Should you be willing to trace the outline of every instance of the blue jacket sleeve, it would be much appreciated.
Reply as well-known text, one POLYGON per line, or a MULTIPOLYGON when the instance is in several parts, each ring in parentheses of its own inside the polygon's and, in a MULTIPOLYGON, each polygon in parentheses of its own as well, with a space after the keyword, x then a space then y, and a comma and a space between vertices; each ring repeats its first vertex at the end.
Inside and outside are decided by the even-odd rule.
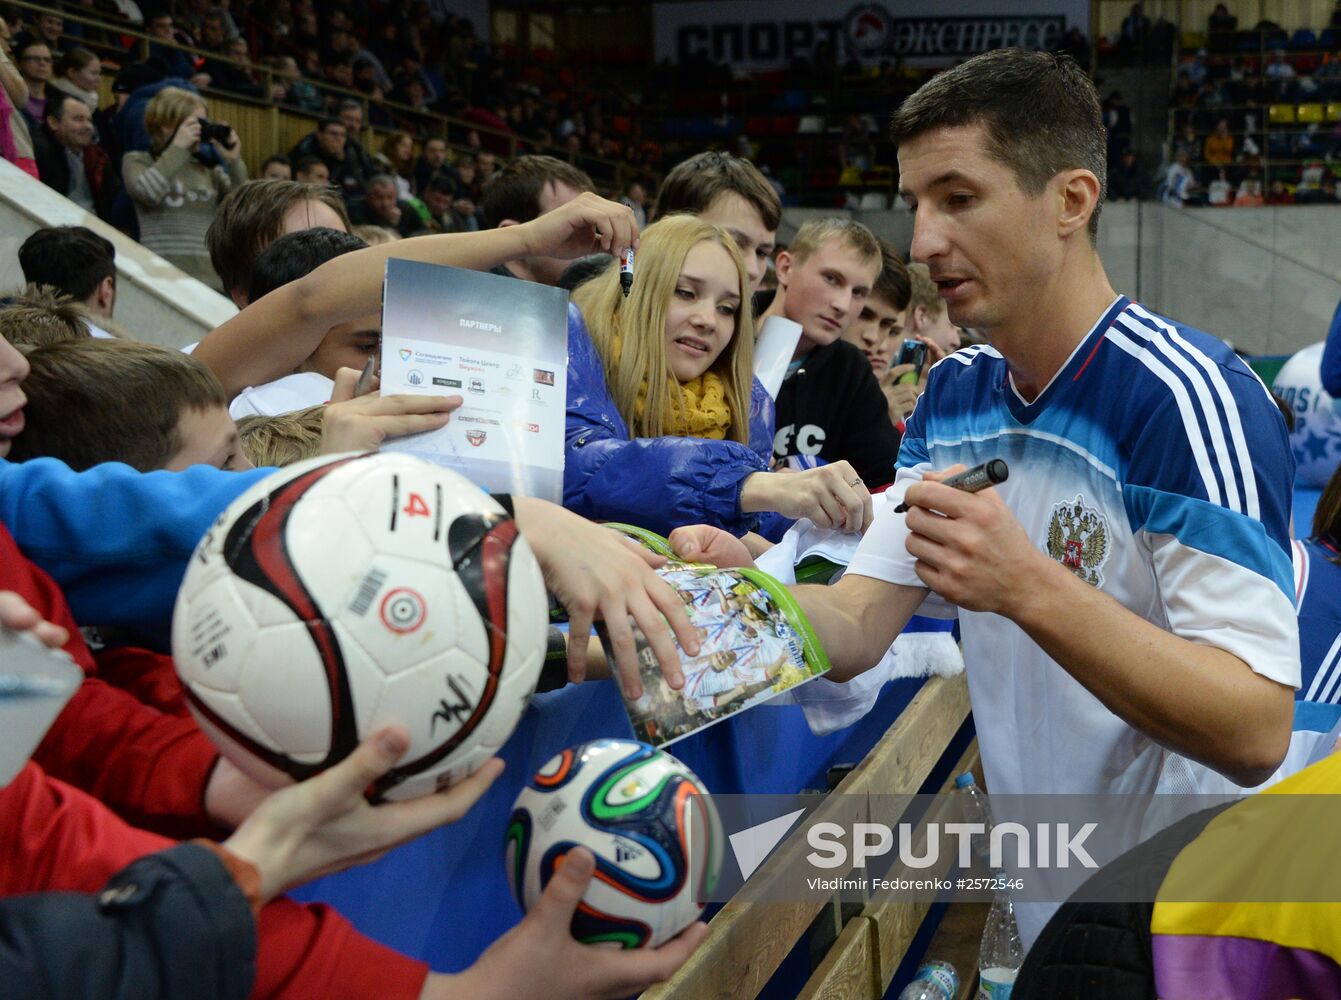
POLYGON ((1341 398, 1341 303, 1338 303, 1327 337, 1321 363, 1320 378, 1324 391, 1336 398, 1341 398))
POLYGON ((606 387, 601 360, 576 307, 569 306, 569 349, 564 486, 564 506, 588 518, 629 522, 663 534, 685 524, 707 523, 741 535, 753 527, 756 516, 740 512, 739 499, 742 483, 751 473, 768 470, 766 456, 771 450, 771 401, 759 400, 761 386, 752 393, 751 444, 684 437, 632 438, 606 387))
POLYGON ((55 459, 36 459, 22 463, 0 462, 0 518, 26 556, 55 579, 64 592, 77 622, 128 629, 160 648, 167 648, 173 606, 188 560, 200 538, 230 502, 273 469, 229 473, 202 465, 180 472, 140 472, 124 464, 109 463, 78 473, 55 459))

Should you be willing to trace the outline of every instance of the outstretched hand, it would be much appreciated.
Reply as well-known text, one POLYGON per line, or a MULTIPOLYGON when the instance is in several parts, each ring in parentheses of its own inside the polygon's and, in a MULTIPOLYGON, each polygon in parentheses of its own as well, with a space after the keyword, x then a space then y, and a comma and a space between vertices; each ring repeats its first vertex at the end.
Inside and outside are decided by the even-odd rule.
POLYGON ((348 368, 341 368, 337 373, 331 401, 323 410, 321 454, 376 450, 384 440, 438 429, 446 425, 452 412, 464 404, 461 396, 376 395, 371 392, 355 397, 353 389, 360 373, 348 368))
POLYGON ((628 206, 604 199, 589 191, 555 209, 523 224, 528 256, 547 256, 565 259, 575 259, 594 253, 620 254, 628 247, 638 248, 638 227, 632 211, 628 206))
POLYGON ((68 629, 43 619, 40 613, 35 609, 18 593, 10 591, 0 591, 0 624, 16 632, 27 632, 48 648, 59 649, 69 641, 68 629))
POLYGON ((699 654, 699 639, 676 592, 653 571, 667 561, 616 533, 554 505, 534 498, 515 497, 517 522, 536 556, 549 588, 569 612, 569 678, 577 683, 584 679, 588 639, 597 614, 603 619, 626 697, 637 698, 643 693, 633 624, 642 632, 670 687, 678 690, 685 683, 675 638, 690 657, 699 654))
POLYGON ((697 921, 675 938, 656 949, 618 950, 580 944, 571 935, 571 921, 594 872, 594 857, 586 848, 570 849, 537 902, 522 922, 489 948, 472 967, 456 978, 457 995, 479 998, 510 998, 534 994, 542 982, 547 1000, 583 1000, 632 996, 671 976, 706 938, 709 927, 697 921))
POLYGON ((229 851, 251 862, 261 874, 261 898, 263 903, 289 888, 323 875, 376 859, 390 849, 465 815, 503 770, 503 761, 492 757, 473 774, 445 790, 410 800, 372 806, 365 797, 366 790, 393 767, 409 748, 409 737, 400 727, 386 727, 363 742, 344 761, 305 781, 272 792, 224 844, 229 851))

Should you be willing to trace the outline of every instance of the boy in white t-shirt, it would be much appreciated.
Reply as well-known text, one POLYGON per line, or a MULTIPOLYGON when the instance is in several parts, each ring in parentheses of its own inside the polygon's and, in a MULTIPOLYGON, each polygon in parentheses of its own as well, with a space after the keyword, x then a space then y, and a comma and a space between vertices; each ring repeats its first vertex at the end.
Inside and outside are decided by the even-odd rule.
MULTIPOLYGON (((983 331, 992 345, 961 350, 938 363, 905 432, 889 504, 908 503, 906 515, 888 507, 878 514, 843 579, 833 587, 796 589, 840 679, 871 667, 932 590, 942 606, 958 605, 970 693, 988 789, 995 794, 1196 792, 1194 760, 1245 786, 1270 776, 1288 747, 1299 659, 1288 544, 1292 469, 1283 421, 1260 381, 1220 340, 1153 315, 1111 289, 1094 245, 1106 169, 1104 131, 1095 87, 1070 58, 1003 49, 976 57, 927 83, 894 113, 902 194, 916 217, 911 257, 927 263, 953 322, 983 331), (1007 461, 1011 475, 1001 486, 970 494, 941 485, 948 472, 997 458, 1007 461)), ((1025 943, 1034 939, 1053 907, 1026 903, 1016 909, 1025 943)))
MULTIPOLYGON (((267 383, 246 388, 232 400, 228 410, 234 419, 250 415, 270 416, 300 410, 330 400, 335 372, 344 367, 361 371, 369 358, 376 358, 380 352, 381 320, 379 313, 372 313, 357 320, 332 327, 315 351, 292 373, 267 383)), ((254 265, 248 291, 249 301, 256 301, 278 288, 307 274, 328 260, 367 246, 365 240, 351 234, 328 228, 314 228, 283 235, 260 253, 254 265)))

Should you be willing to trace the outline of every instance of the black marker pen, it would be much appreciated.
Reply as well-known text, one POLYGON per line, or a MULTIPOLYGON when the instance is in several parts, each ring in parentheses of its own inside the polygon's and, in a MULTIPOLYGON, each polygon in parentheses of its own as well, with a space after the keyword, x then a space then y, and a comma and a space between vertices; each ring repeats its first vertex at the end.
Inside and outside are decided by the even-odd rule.
POLYGON ((620 270, 619 279, 623 295, 626 299, 630 293, 633 282, 634 252, 633 247, 628 247, 620 259, 620 270))
MULTIPOLYGON (((971 469, 966 470, 942 481, 942 484, 969 493, 974 493, 1006 481, 1009 474, 1008 466, 1002 459, 992 459, 971 469)), ((910 508, 906 502, 898 505, 895 509, 895 513, 904 513, 910 508)))

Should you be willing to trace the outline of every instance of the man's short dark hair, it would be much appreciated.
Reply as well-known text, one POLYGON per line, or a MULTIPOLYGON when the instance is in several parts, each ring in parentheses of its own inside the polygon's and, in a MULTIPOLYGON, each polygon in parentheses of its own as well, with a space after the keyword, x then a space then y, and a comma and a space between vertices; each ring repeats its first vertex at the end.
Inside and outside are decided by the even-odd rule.
POLYGON ((661 183, 652 213, 653 220, 677 213, 702 214, 721 194, 734 193, 743 198, 757 210, 766 229, 775 233, 781 224, 782 208, 779 196, 764 176, 750 161, 725 152, 707 151, 696 155, 676 165, 661 183))
POLYGON ((1092 242, 1096 237, 1107 177, 1106 135, 1099 98, 1092 80, 1070 56, 1003 48, 983 53, 930 79, 893 113, 891 137, 897 145, 936 129, 982 124, 987 132, 987 154, 1012 170, 1022 191, 1035 198, 1058 173, 1076 168, 1089 170, 1096 177, 1101 190, 1088 226, 1092 242))
POLYGON ((248 292, 249 300, 255 302, 270 292, 306 275, 331 259, 368 246, 367 242, 356 236, 326 227, 319 227, 284 235, 272 243, 258 256, 252 269, 248 292))
POLYGON ((908 307, 911 294, 911 281, 908 269, 902 258, 888 241, 877 238, 881 250, 882 264, 881 270, 872 288, 872 295, 877 295, 887 300, 900 312, 908 307))
POLYGON ((39 229, 32 233, 19 248, 18 257, 26 282, 54 287, 79 302, 85 302, 107 277, 115 278, 115 248, 109 240, 82 226, 63 226, 39 229))
POLYGON ((552 183, 563 183, 581 192, 594 191, 595 187, 590 177, 575 166, 551 156, 541 155, 528 155, 515 158, 490 178, 483 192, 481 210, 485 228, 494 228, 505 219, 521 223, 528 222, 540 216, 540 198, 546 187, 552 183))
POLYGON ((293 169, 288 157, 282 154, 272 154, 263 161, 260 167, 262 174, 267 167, 273 163, 280 163, 293 169))
POLYGON ((426 191, 451 196, 456 196, 456 186, 454 181, 446 175, 439 174, 430 178, 426 186, 426 191))
POLYGON ((295 176, 300 173, 305 173, 311 170, 314 166, 321 165, 326 166, 325 161, 315 156, 305 156, 297 159, 292 165, 295 176))
POLYGON ((49 118, 59 122, 63 120, 65 105, 70 102, 82 100, 73 95, 52 88, 52 92, 48 94, 44 108, 44 118, 49 118))
POLYGON ((324 131, 333 126, 337 126, 347 131, 347 128, 342 120, 337 117, 324 117, 318 121, 316 131, 320 132, 324 131))
POLYGON ((257 179, 235 187, 222 199, 206 234, 206 243, 214 270, 228 293, 248 286, 253 265, 259 253, 280 234, 285 213, 295 204, 305 201, 319 201, 329 206, 348 227, 350 221, 341 196, 332 187, 280 179, 257 179))

